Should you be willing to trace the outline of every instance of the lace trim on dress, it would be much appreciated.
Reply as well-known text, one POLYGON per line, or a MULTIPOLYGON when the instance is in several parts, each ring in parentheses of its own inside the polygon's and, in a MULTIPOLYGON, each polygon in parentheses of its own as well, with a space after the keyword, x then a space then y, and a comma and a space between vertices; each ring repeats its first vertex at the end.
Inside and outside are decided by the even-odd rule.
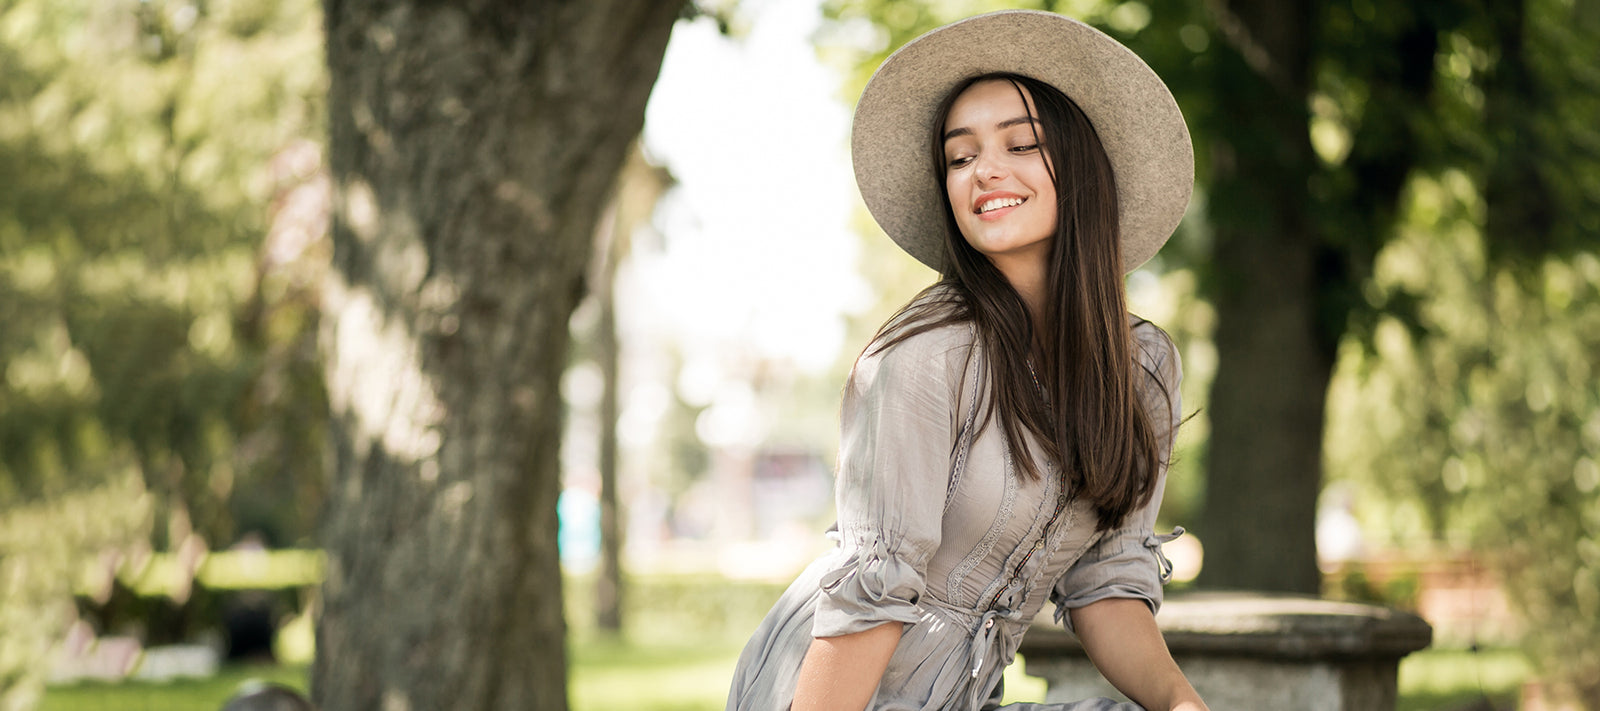
POLYGON ((969 408, 961 431, 958 435, 958 448, 947 487, 945 498, 944 511, 947 513, 954 499, 954 494, 965 471, 967 457, 975 437, 975 425, 978 408, 979 385, 982 381, 981 359, 974 365, 978 370, 975 375, 969 395, 969 408))
MULTIPOLYGON (((950 573, 947 583, 946 600, 961 601, 960 589, 963 582, 990 553, 996 546, 1014 512, 1018 488, 1017 478, 1009 448, 1005 448, 1004 454, 1005 468, 1005 488, 1001 504, 993 523, 984 537, 950 573)), ((973 600, 970 605, 977 607, 979 601, 973 600)))

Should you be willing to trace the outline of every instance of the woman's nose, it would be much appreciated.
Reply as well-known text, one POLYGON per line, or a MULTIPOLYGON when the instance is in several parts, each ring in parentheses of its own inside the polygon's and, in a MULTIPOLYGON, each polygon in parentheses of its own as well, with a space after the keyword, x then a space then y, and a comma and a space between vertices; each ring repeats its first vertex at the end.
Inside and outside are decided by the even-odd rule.
POLYGON ((975 161, 975 175, 981 182, 996 182, 1004 179, 1008 174, 1003 162, 992 154, 986 152, 978 156, 975 161))

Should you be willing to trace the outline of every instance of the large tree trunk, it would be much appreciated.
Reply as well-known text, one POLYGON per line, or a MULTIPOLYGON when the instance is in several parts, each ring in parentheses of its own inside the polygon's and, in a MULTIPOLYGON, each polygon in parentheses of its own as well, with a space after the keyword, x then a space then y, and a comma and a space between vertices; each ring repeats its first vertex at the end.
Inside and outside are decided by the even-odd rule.
POLYGON ((596 221, 643 114, 679 2, 477 0, 465 3, 327 0, 331 166, 335 184, 334 269, 326 292, 324 340, 336 459, 322 540, 329 557, 311 684, 319 707, 327 709, 565 709, 566 671, 556 512, 561 411, 558 381, 567 360, 569 314, 580 297, 596 221))
POLYGON ((1221 52, 1213 86, 1219 111, 1213 118, 1210 209, 1215 229, 1215 253, 1211 289, 1219 315, 1215 340, 1220 361, 1210 396, 1210 423, 1204 507, 1197 533, 1207 545, 1200 583, 1206 586, 1317 593, 1320 586, 1312 524, 1321 481, 1325 394, 1333 365, 1334 344, 1323 329, 1319 312, 1318 255, 1320 238, 1310 212, 1308 181, 1316 167, 1307 129, 1311 8, 1308 3, 1271 0, 1235 0, 1215 7, 1231 51, 1221 52))
POLYGON ((1201 532, 1208 550, 1200 582, 1206 586, 1311 593, 1321 592, 1313 525, 1321 486, 1325 399, 1340 337, 1351 327, 1351 316, 1369 321, 1375 307, 1362 294, 1378 250, 1392 235, 1401 194, 1419 153, 1420 135, 1428 123, 1440 18, 1421 11, 1396 13, 1385 29, 1367 28, 1357 35, 1312 31, 1317 20, 1335 8, 1317 3, 1237 0, 1215 9, 1229 44, 1213 71, 1217 114, 1209 118, 1213 143, 1211 211, 1216 237, 1212 292, 1219 314, 1216 338, 1220 364, 1211 395, 1212 430, 1201 532), (1323 166, 1310 148, 1307 113, 1313 48, 1330 68, 1366 87, 1369 99, 1352 131, 1355 143, 1337 166, 1323 166))

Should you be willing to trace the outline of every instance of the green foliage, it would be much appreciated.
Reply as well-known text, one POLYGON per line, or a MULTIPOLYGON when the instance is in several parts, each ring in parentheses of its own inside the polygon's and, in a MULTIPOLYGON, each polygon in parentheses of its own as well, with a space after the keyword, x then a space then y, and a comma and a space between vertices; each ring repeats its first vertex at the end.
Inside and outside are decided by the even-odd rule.
MULTIPOLYGON (((0 233, 0 476, 0 529, 26 518, 60 535, 57 565, 72 571, 96 554, 145 542, 170 551, 185 545, 225 545, 251 529, 280 544, 307 539, 320 493, 325 404, 315 360, 316 289, 327 254, 321 226, 326 196, 315 139, 321 132, 324 75, 315 1, 219 0, 15 0, 0 6, 0 233), (143 524, 117 529, 132 539, 91 533, 130 516, 143 524), (108 485, 124 495, 103 496, 108 485)), ((30 573, 22 607, 6 606, 7 615, 41 611, 68 589, 30 573)), ((17 654, 21 642, 7 629, 0 657, 17 654)), ((29 673, 0 677, 0 694, 25 681, 29 673)), ((39 624, 55 624, 60 616, 39 615, 39 624)))
POLYGON ((1600 259, 1592 253, 1546 259, 1530 279, 1491 265, 1475 216, 1481 213, 1481 199, 1465 175, 1451 172, 1439 181, 1419 177, 1412 185, 1403 236, 1380 255, 1374 289, 1408 289, 1421 294, 1417 315, 1428 335, 1420 335, 1392 318, 1379 319, 1371 353, 1348 342, 1330 395, 1329 472, 1358 484, 1374 532, 1400 544, 1435 538, 1483 552, 1505 578, 1506 589, 1528 622, 1527 649, 1549 675, 1574 681, 1600 678, 1600 531, 1600 394, 1594 387, 1600 373, 1600 259))
MULTIPOLYGON (((1422 133, 1424 176, 1412 176, 1398 237, 1379 253, 1363 289, 1372 317, 1346 345, 1330 397, 1329 471, 1367 486, 1380 531, 1396 542, 1433 538, 1484 552, 1529 627, 1523 644, 1544 674, 1591 704, 1600 703, 1600 623, 1600 467, 1600 396, 1591 385, 1600 374, 1600 259, 1600 135, 1599 64, 1585 48, 1600 40, 1600 23, 1580 5, 1552 0, 1525 0, 1477 12, 1457 6, 1436 52, 1432 128, 1422 133)), ((1454 6, 1444 3, 1429 7, 1436 18, 1454 6)), ((1365 106, 1390 104, 1372 95, 1365 106)))
POLYGON ((1591 50, 1600 39, 1600 21, 1592 3, 1563 0, 1523 0, 1490 6, 1476 32, 1466 37, 1468 46, 1488 59, 1478 71, 1485 124, 1483 134, 1490 151, 1480 176, 1488 209, 1484 220, 1491 259, 1536 271, 1546 255, 1568 255, 1600 246, 1600 125, 1600 64, 1591 50))
MULTIPOLYGON (((786 588, 786 583, 726 580, 715 578, 716 584, 709 584, 707 575, 652 574, 629 576, 625 582, 628 589, 628 639, 655 644, 669 644, 688 641, 714 646, 741 645, 786 588)), ((591 628, 593 597, 586 592, 593 589, 593 576, 571 576, 566 582, 567 619, 574 625, 573 636, 583 641, 596 631, 591 628)))
MULTIPOLYGON (((136 465, 162 508, 183 509, 209 541, 226 543, 234 534, 228 502, 262 476, 289 492, 319 461, 320 390, 312 367, 319 220, 295 191, 317 181, 318 157, 304 141, 317 133, 322 80, 314 4, 240 2, 208 4, 172 2, 16 2, 0 13, 0 50, 9 66, 0 89, 0 202, 0 316, 8 325, 0 344, 7 367, 0 422, 0 501, 29 500, 100 481, 119 466, 136 465)), ((302 535, 306 522, 295 522, 279 534, 302 535)))

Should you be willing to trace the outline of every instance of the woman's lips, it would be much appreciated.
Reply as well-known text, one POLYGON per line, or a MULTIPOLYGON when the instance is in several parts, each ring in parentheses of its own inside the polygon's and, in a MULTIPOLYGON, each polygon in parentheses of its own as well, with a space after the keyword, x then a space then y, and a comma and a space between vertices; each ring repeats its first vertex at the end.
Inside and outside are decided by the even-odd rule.
POLYGON ((1026 202, 1026 198, 1011 193, 990 193, 979 198, 973 211, 982 220, 988 221, 1000 219, 1026 202))

